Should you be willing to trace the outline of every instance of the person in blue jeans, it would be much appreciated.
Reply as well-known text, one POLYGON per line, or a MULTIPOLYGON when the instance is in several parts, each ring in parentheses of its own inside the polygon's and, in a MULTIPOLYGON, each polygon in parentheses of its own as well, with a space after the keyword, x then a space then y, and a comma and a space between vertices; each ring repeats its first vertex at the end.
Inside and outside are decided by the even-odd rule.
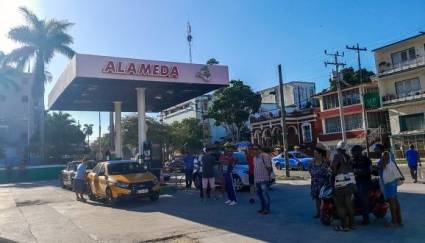
POLYGON ((270 213, 270 198, 268 190, 269 190, 270 176, 272 169, 272 165, 270 156, 266 153, 262 153, 259 146, 255 145, 252 147, 252 151, 254 158, 253 157, 254 165, 254 179, 256 186, 257 194, 261 203, 261 209, 256 212, 261 214, 266 215, 270 213))
POLYGON ((236 194, 235 189, 233 183, 233 177, 232 175, 233 169, 237 161, 237 160, 233 153, 233 146, 229 143, 225 144, 225 151, 220 157, 220 163, 222 164, 225 189, 227 193, 228 199, 225 203, 231 206, 233 206, 237 204, 236 194))
POLYGON ((418 163, 420 167, 421 165, 419 153, 415 150, 414 144, 410 145, 409 150, 406 151, 405 155, 410 172, 414 183, 418 183, 417 182, 418 163))
POLYGON ((185 154, 183 158, 184 163, 185 179, 186 188, 189 189, 192 187, 192 182, 194 166, 194 156, 192 156, 192 154, 188 152, 185 152, 185 154))

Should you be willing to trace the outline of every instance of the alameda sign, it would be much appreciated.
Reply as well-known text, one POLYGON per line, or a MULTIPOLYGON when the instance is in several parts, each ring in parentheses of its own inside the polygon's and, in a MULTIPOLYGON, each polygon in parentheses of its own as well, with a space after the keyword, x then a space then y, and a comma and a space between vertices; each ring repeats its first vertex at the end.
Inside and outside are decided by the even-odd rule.
POLYGON ((102 68, 102 72, 112 74, 120 74, 136 76, 144 76, 159 77, 163 77, 177 79, 179 75, 179 71, 177 66, 172 66, 155 64, 143 63, 126 62, 118 61, 108 61, 106 65, 102 68))

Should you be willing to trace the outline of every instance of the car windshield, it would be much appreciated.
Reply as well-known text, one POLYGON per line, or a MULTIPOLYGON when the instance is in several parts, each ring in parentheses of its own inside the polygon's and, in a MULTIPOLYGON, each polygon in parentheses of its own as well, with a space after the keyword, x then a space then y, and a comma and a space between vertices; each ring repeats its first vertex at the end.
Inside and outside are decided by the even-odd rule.
POLYGON ((128 163, 116 163, 108 164, 108 169, 109 175, 120 175, 124 174, 141 173, 145 172, 145 171, 144 167, 140 164, 136 162, 130 162, 128 163))
POLYGON ((300 153, 293 153, 293 156, 296 158, 306 158, 308 157, 304 154, 300 153))

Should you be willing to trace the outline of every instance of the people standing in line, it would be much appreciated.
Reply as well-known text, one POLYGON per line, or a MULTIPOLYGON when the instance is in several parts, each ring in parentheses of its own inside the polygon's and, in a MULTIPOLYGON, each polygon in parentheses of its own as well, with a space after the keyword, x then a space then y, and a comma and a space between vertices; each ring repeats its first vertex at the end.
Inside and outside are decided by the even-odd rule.
POLYGON ((320 218, 320 205, 321 207, 320 191, 323 186, 328 178, 329 162, 327 156, 327 149, 322 144, 318 143, 314 150, 314 160, 310 166, 309 170, 311 177, 311 194, 312 198, 315 202, 316 213, 314 218, 320 218))
POLYGON ((210 198, 210 196, 214 194, 215 187, 215 183, 214 166, 215 166, 217 162, 216 157, 212 155, 212 151, 210 148, 206 148, 205 151, 206 152, 202 157, 202 188, 203 192, 202 196, 205 200, 205 198, 210 198), (210 189, 210 194, 208 194, 208 189, 210 189))
POLYGON ((254 179, 255 181, 257 194, 261 203, 261 209, 256 212, 261 214, 266 215, 270 213, 270 197, 268 192, 270 180, 272 169, 271 157, 267 154, 262 152, 258 145, 254 145, 252 148, 253 161, 254 167, 254 179))
POLYGON ((237 204, 236 194, 233 182, 233 169, 237 161, 237 160, 234 155, 233 151, 233 147, 231 144, 227 143, 225 145, 225 150, 223 154, 221 155, 219 160, 222 166, 223 170, 223 174, 225 190, 227 193, 228 200, 224 202, 231 206, 233 206, 237 204))
POLYGON ((246 158, 248 166, 248 173, 250 189, 250 197, 249 201, 251 204, 255 203, 255 189, 254 170, 254 160, 252 146, 250 145, 245 152, 246 154, 246 158))
POLYGON ((84 194, 86 191, 86 177, 87 163, 87 159, 83 159, 82 163, 79 164, 75 173, 75 175, 73 179, 73 189, 76 194, 76 197, 77 201, 84 201, 85 203, 86 199, 84 198, 84 194))
POLYGON ((192 187, 192 183, 194 166, 194 156, 190 153, 186 151, 183 158, 184 163, 185 179, 186 189, 190 189, 192 187))
POLYGON ((380 159, 377 164, 379 171, 381 183, 383 184, 383 191, 385 199, 389 202, 391 214, 391 222, 387 225, 390 227, 397 227, 403 225, 402 221, 400 204, 398 200, 397 193, 397 188, 399 182, 403 177, 397 168, 397 166, 391 156, 390 152, 384 151, 380 159), (385 174, 387 173, 394 174, 398 172, 397 178, 393 176, 393 178, 387 181, 385 174))
POLYGON ((357 189, 355 196, 360 205, 362 209, 362 215, 363 219, 362 224, 365 225, 369 224, 369 192, 371 185, 371 173, 372 163, 370 159, 362 154, 363 149, 360 145, 356 145, 352 147, 351 152, 352 156, 351 163, 355 176, 357 189))
POLYGON ((349 157, 346 153, 346 144, 344 141, 340 141, 337 145, 337 153, 335 154, 331 163, 331 168, 333 173, 335 177, 335 184, 334 201, 336 206, 337 212, 341 221, 341 225, 337 225, 335 228, 336 231, 349 231, 354 229, 354 211, 352 203, 352 197, 355 190, 355 180, 353 170, 351 166, 349 161, 349 157))
POLYGON ((415 149, 414 145, 412 143, 409 148, 410 149, 406 151, 405 155, 409 169, 410 169, 410 173, 414 183, 417 183, 418 171, 418 165, 421 166, 420 156, 418 152, 415 149))

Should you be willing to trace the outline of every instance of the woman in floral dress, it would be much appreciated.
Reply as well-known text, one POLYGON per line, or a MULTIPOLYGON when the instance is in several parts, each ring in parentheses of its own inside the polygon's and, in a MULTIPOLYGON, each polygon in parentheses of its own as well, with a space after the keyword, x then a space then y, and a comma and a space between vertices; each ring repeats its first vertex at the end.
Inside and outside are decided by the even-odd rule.
POLYGON ((321 144, 317 144, 314 151, 314 159, 311 165, 309 170, 311 177, 311 196, 315 202, 316 210, 316 214, 313 218, 320 218, 320 209, 321 201, 319 197, 320 191, 322 187, 325 183, 328 175, 329 162, 328 160, 327 151, 326 147, 321 144))

